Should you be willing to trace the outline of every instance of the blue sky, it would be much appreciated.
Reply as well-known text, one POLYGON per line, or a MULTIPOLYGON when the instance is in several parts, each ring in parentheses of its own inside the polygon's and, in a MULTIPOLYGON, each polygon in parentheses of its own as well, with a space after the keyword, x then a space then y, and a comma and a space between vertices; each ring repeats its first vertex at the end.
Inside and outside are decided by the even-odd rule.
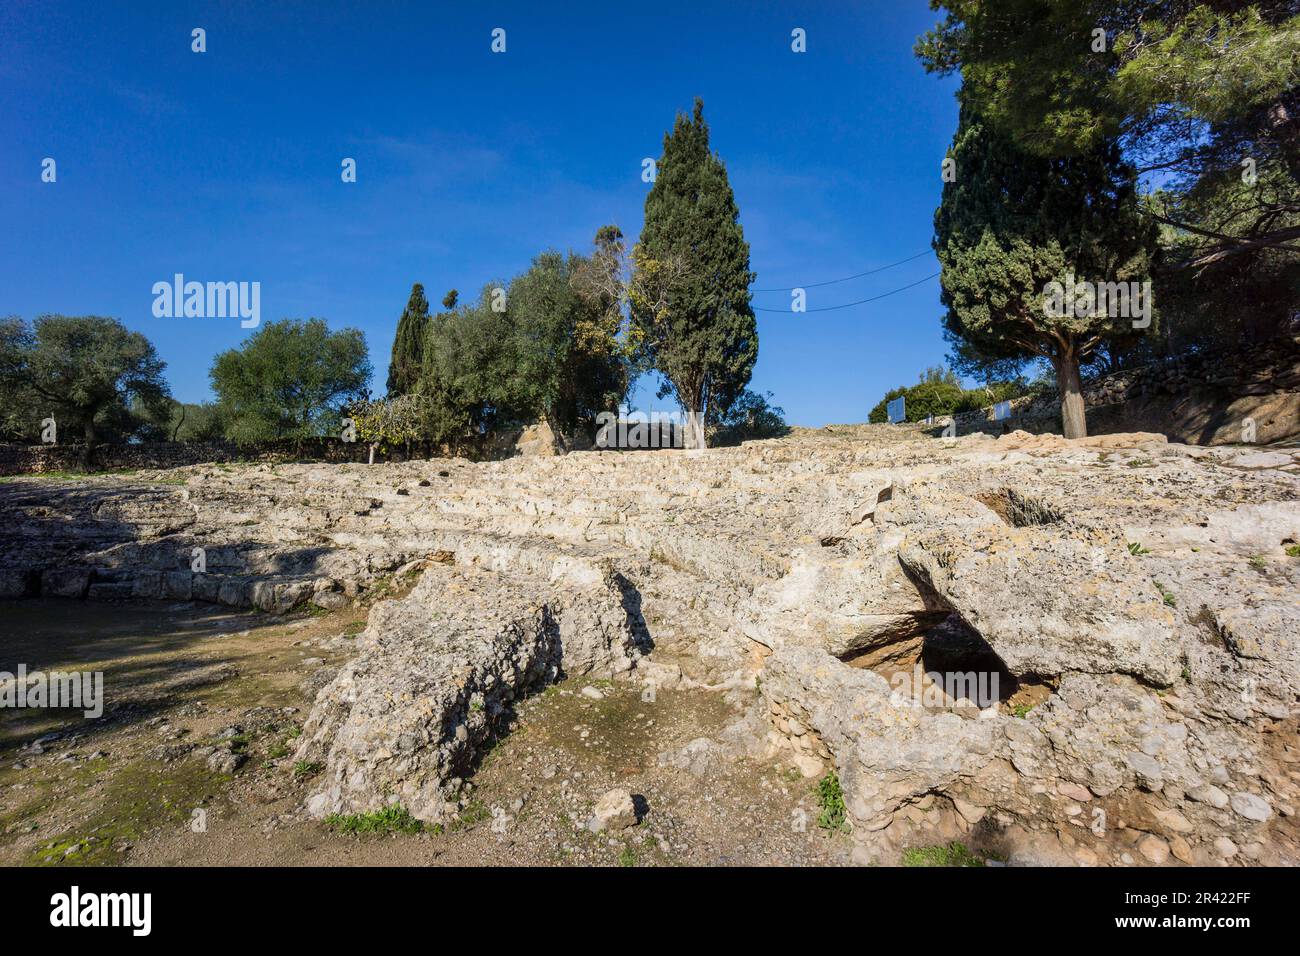
MULTIPOLYGON (((115 316, 156 343, 176 397, 190 402, 208 398, 211 357, 251 335, 235 318, 154 318, 152 286, 179 273, 199 281, 260 281, 262 320, 314 316, 365 331, 381 390, 396 321, 416 280, 435 303, 452 286, 466 293, 519 272, 545 247, 586 251, 598 226, 613 221, 631 238, 639 234, 645 192, 640 161, 660 153, 663 133, 698 94, 735 191, 759 289, 817 283, 869 270, 927 250, 941 187, 940 164, 956 124, 955 82, 926 75, 910 51, 936 17, 924 2, 728 3, 338 3, 6 2, 0 8, 0 315, 94 314, 115 316), (342 158, 357 159, 357 183, 341 182, 342 158), (57 161, 57 183, 41 183, 43 158, 57 161), (491 30, 506 29, 506 53, 491 53, 491 30), (194 27, 206 29, 207 53, 190 51, 194 27), (807 53, 791 52, 791 30, 806 30, 807 53)), ((795 424, 861 421, 887 388, 909 382, 944 357, 937 278, 877 302, 830 312, 789 313, 789 293, 756 293, 754 305, 784 311, 759 313, 760 353, 751 388, 772 392, 795 424)), ((809 310, 863 299, 915 282, 939 268, 930 253, 885 272, 808 291, 809 310)))

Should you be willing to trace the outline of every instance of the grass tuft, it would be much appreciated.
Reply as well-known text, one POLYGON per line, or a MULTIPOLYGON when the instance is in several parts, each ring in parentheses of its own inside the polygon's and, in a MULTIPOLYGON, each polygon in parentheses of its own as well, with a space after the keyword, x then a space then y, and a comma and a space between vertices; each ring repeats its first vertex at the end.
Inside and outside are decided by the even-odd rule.
POLYGON ((390 805, 381 810, 349 815, 331 814, 324 819, 325 825, 338 832, 353 834, 391 833, 397 832, 408 833, 418 833, 424 829, 424 824, 399 805, 390 805))
POLYGON ((974 853, 964 844, 955 841, 946 845, 940 845, 911 848, 904 850, 902 861, 904 867, 978 867, 985 866, 985 860, 974 853))

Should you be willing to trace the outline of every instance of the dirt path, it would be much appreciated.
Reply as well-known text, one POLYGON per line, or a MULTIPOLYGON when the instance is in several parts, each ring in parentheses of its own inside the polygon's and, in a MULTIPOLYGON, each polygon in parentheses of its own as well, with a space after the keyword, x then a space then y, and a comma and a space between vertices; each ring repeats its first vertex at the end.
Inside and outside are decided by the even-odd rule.
POLYGON ((300 808, 315 768, 293 764, 294 739, 316 692, 346 657, 365 612, 351 609, 297 620, 233 613, 202 605, 101 605, 40 599, 0 607, 0 670, 103 670, 106 702, 103 718, 91 722, 75 711, 0 710, 0 864, 305 865, 700 865, 848 863, 849 838, 818 827, 815 784, 768 760, 736 755, 719 742, 752 698, 697 690, 661 691, 650 701, 630 682, 562 683, 521 704, 514 728, 478 766, 459 818, 444 829, 353 836, 302 816, 300 808), (639 825, 619 834, 592 834, 585 826, 597 798, 616 785, 640 797, 645 812, 639 825), (220 764, 232 752, 239 767, 220 764))

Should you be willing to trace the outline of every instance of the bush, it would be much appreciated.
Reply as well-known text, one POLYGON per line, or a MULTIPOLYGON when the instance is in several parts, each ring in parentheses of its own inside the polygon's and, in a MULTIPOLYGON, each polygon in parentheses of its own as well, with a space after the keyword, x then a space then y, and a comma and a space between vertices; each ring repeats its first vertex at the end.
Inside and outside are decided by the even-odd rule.
POLYGON ((745 388, 724 417, 715 425, 711 443, 717 445, 735 445, 745 441, 781 437, 789 433, 790 429, 786 422, 783 408, 769 404, 773 396, 770 391, 761 395, 745 388))

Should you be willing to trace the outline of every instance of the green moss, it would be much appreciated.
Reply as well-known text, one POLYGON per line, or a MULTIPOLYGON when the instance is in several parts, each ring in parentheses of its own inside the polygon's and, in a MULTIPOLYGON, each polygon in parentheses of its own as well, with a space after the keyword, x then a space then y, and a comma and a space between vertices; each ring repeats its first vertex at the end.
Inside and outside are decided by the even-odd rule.
POLYGON ((27 860, 28 865, 105 865, 122 863, 120 845, 135 841, 157 827, 188 825, 193 809, 209 804, 221 785, 232 779, 229 775, 215 774, 197 761, 184 761, 160 768, 151 764, 126 765, 108 781, 96 814, 77 830, 64 832, 32 851, 27 860))
POLYGON ((902 861, 904 867, 978 867, 986 865, 986 861, 960 842, 955 841, 946 845, 940 845, 911 848, 904 850, 902 861))

